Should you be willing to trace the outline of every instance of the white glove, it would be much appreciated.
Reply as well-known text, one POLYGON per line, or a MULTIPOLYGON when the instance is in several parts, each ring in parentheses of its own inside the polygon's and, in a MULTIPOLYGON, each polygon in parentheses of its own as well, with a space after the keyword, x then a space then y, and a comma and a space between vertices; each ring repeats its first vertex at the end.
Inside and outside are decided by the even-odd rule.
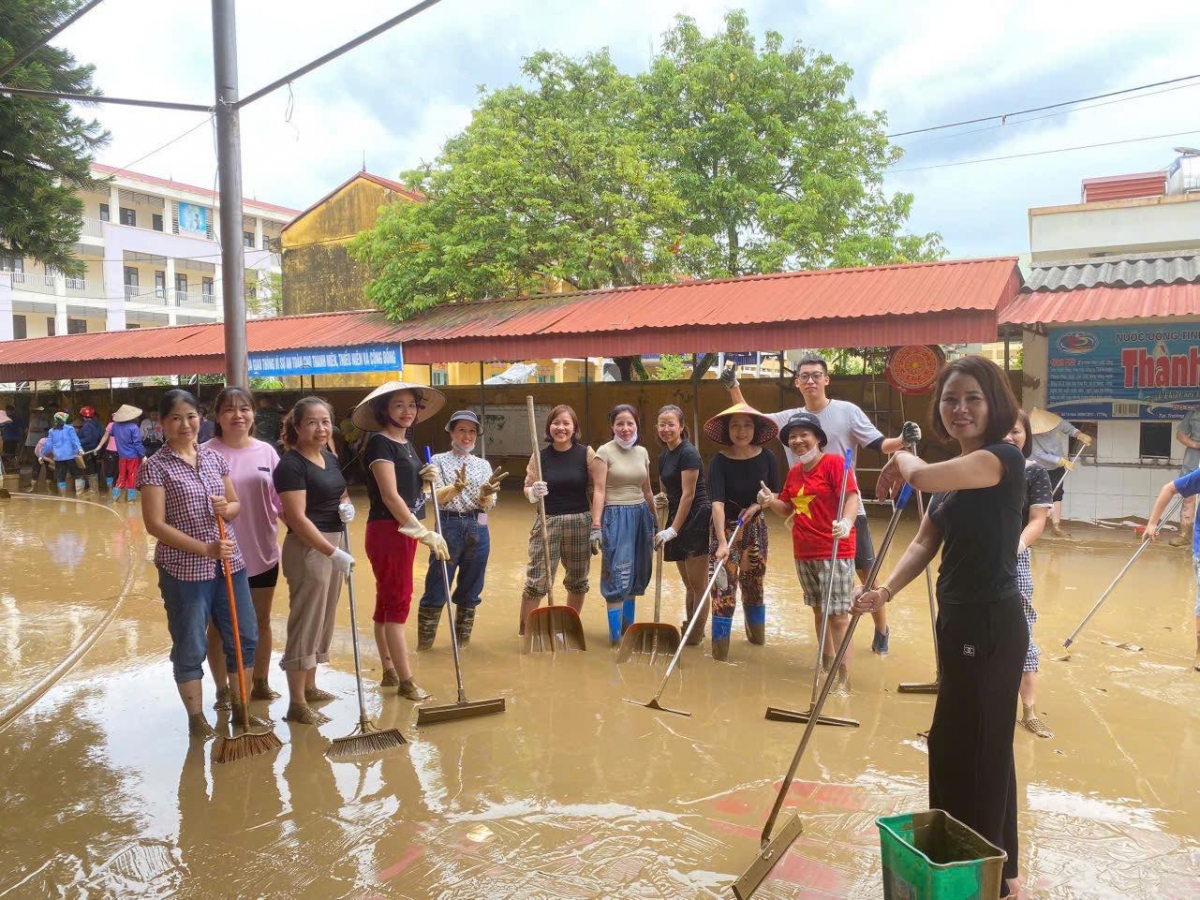
POLYGON ((446 542, 438 533, 429 531, 417 518, 412 518, 407 524, 399 528, 399 532, 414 539, 430 548, 437 559, 444 561, 449 560, 450 556, 446 542))
POLYGON ((340 548, 335 548, 334 552, 328 557, 332 564, 334 569, 341 575, 349 575, 354 565, 354 558, 347 552, 340 548))
POLYGON ((848 537, 851 529, 851 525, 846 519, 839 519, 832 522, 831 536, 836 539, 842 539, 848 537))
POLYGON ((654 545, 656 548, 661 546, 677 537, 678 535, 675 529, 669 526, 656 534, 654 540, 654 545))
POLYGON ((354 505, 350 502, 346 502, 338 505, 338 512, 340 520, 344 524, 354 521, 356 513, 354 505))
POLYGON ((775 493, 768 488, 762 487, 758 493, 756 499, 759 506, 766 508, 774 501, 776 497, 775 493))
POLYGON ((531 504, 535 504, 544 497, 548 495, 549 491, 547 483, 543 481, 534 481, 526 491, 527 498, 531 504))
POLYGON ((422 482, 431 486, 435 485, 439 480, 439 468, 432 463, 428 463, 419 470, 419 476, 422 482))

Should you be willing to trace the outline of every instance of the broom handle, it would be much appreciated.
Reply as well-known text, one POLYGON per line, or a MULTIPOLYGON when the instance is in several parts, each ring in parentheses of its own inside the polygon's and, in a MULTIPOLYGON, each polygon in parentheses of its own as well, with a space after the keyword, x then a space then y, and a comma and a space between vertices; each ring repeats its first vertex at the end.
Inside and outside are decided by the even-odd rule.
MULTIPOLYGON (((937 610, 933 581, 930 566, 927 564, 924 571, 930 611, 932 636, 935 661, 935 681, 940 682, 940 658, 938 654, 938 643, 936 626, 937 610)), ((919 523, 923 521, 925 513, 925 508, 922 494, 919 490, 914 492, 917 505, 919 523)), ((917 455, 917 446, 915 442, 909 445, 910 452, 915 456, 917 455)))
MULTIPOLYGON (((722 563, 716 565, 703 594, 694 607, 692 613, 675 654, 669 664, 653 700, 658 700, 682 654, 688 638, 694 629, 699 618, 699 612, 708 601, 715 582, 723 567, 722 563)), ((727 543, 732 547, 744 523, 744 516, 739 518, 727 543)))
MULTIPOLYGON (((1074 631, 1064 642, 1064 648, 1069 648, 1076 638, 1103 604, 1139 557, 1151 543, 1151 538, 1144 536, 1141 544, 1093 606, 1074 631)), ((1160 521, 1167 521, 1173 514, 1177 505, 1182 503, 1182 495, 1177 495, 1164 512, 1160 521)))
MULTIPOLYGON (((244 721, 242 726, 248 731, 250 726, 248 708, 248 700, 244 674, 244 667, 240 639, 240 635, 232 577, 231 561, 222 559, 222 568, 224 573, 230 610, 240 697, 244 721)), ((222 517, 216 516, 220 541, 226 541, 225 523, 222 517)))
MULTIPOLYGON (((358 699, 360 710, 360 726, 366 727, 369 723, 362 680, 359 639, 357 628, 355 595, 352 572, 346 574, 352 633, 352 644, 356 678, 358 699)), ((349 550, 349 531, 347 522, 342 524, 342 534, 343 548, 348 554, 349 550)))
MULTIPOLYGON (((810 703, 810 709, 816 702, 819 690, 821 668, 823 661, 827 634, 829 607, 832 597, 834 570, 838 557, 840 538, 834 537, 832 541, 830 576, 824 597, 818 647, 818 658, 815 665, 810 703)), ((847 449, 844 454, 844 467, 836 518, 841 521, 844 510, 845 498, 853 462, 853 450, 847 449)))
MULTIPOLYGON (((443 579, 445 594, 445 603, 449 628, 458 695, 458 703, 467 703, 463 682, 459 658, 459 650, 451 606, 451 585, 445 560, 438 559, 443 579)), ((440 510, 437 495, 436 486, 431 485, 431 493, 435 516, 435 531, 441 535, 440 510)), ((432 456, 431 447, 425 446, 425 456, 427 463, 432 463, 432 456)))
POLYGON ((1078 461, 1088 445, 1081 443, 1080 448, 1070 460, 1071 467, 1064 467, 1064 472, 1052 489, 1051 494, 1052 497, 1062 486, 1068 474, 1073 471, 1073 467, 1078 461))
MULTIPOLYGON (((541 527, 543 551, 547 577, 547 606, 553 606, 553 574, 551 570, 551 557, 544 497, 538 500, 539 515, 541 527)), ((543 477, 535 418, 535 409, 534 398, 528 394, 526 399, 530 433, 535 469, 538 481, 542 481, 543 477)))
MULTIPOLYGON (((664 558, 664 545, 660 544, 656 551, 655 601, 654 612, 654 624, 660 623, 661 604, 662 582, 663 575, 662 570, 664 558)), ((656 509, 655 514, 655 521, 660 531, 665 523, 663 512, 656 509)), ((655 631, 655 641, 657 641, 657 631, 655 631)))
MULTIPOLYGON (((841 643, 829 673, 823 683, 819 697, 810 712, 807 725, 776 798, 771 812, 765 824, 761 837, 761 846, 766 847, 770 840, 771 833, 797 769, 820 718, 821 711, 832 687, 836 671, 842 663, 851 643, 860 614, 856 614, 851 617, 847 632, 841 643)), ((874 563, 864 584, 864 589, 868 591, 872 589, 898 526, 900 517, 913 491, 906 483, 895 503, 892 517, 882 540, 874 563)))

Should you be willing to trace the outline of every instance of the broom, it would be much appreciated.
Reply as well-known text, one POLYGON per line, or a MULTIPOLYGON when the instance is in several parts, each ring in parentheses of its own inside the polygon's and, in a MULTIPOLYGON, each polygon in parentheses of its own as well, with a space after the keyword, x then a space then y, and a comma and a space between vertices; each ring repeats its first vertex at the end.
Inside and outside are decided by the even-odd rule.
MULTIPOLYGON (((232 576, 231 563, 227 560, 222 560, 230 609, 241 706, 243 734, 225 738, 213 749, 213 762, 226 763, 267 753, 282 747, 282 743, 269 725, 267 731, 256 733, 250 731, 250 721, 238 622, 232 576)), ((225 521, 217 515, 219 540, 226 541, 225 521)))
MULTIPOLYGON (((358 726, 349 736, 334 738, 325 755, 332 760, 345 760, 395 749, 406 744, 406 740, 399 730, 394 728, 377 730, 367 716, 361 668, 353 580, 352 575, 348 572, 347 577, 352 636, 352 642, 360 715, 358 726)), ((348 525, 343 524, 343 538, 344 548, 349 551, 348 525)))

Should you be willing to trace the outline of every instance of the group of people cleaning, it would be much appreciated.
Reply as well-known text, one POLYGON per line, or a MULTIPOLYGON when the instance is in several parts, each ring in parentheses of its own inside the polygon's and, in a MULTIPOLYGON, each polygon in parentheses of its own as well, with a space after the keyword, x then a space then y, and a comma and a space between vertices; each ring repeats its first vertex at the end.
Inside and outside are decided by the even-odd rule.
MULTIPOLYGON (((636 617, 636 600, 647 589, 656 545, 676 565, 685 590, 687 617, 704 616, 703 591, 713 574, 711 641, 714 659, 728 659, 736 598, 740 591, 747 640, 765 643, 766 604, 762 585, 769 551, 766 513, 789 518, 796 573, 804 598, 819 623, 827 597, 831 637, 824 662, 833 657, 853 615, 873 615, 873 651, 888 651, 887 604, 942 552, 937 582, 940 685, 929 741, 930 800, 1008 851, 1005 893, 1018 890, 1013 711, 1021 697, 1025 728, 1049 736, 1033 705, 1038 653, 1029 636, 1034 619, 1029 549, 1041 533, 1054 502, 1046 469, 1030 462, 1032 428, 1001 369, 985 359, 970 356, 947 364, 937 381, 932 429, 961 453, 946 462, 926 463, 915 452, 922 430, 908 421, 896 437, 886 437, 852 403, 828 398, 825 360, 806 356, 795 375, 805 406, 766 415, 747 405, 734 378, 722 375, 735 404, 704 424, 705 435, 723 448, 705 468, 678 407, 665 405, 657 414, 659 493, 652 490, 648 450, 639 443, 640 411, 621 404, 608 413, 613 438, 596 450, 583 443, 578 417, 568 405, 555 406, 546 420, 539 468, 531 457, 523 489, 531 505, 543 500, 550 547, 548 572, 539 520, 533 522, 519 624, 540 604, 560 563, 569 606, 583 610, 592 555, 601 555, 601 591, 614 644, 636 617), (933 496, 917 535, 891 573, 867 589, 857 582, 873 565, 871 540, 853 472, 845 473, 845 453, 865 446, 890 455, 876 490, 889 497, 904 483, 933 496), (781 474, 768 444, 781 439, 790 468, 781 474)), ((244 663, 253 670, 253 699, 270 701, 271 604, 281 569, 291 595, 282 660, 289 695, 286 720, 304 726, 328 721, 317 708, 335 697, 317 685, 317 667, 328 659, 341 583, 354 567, 345 528, 356 517, 337 458, 327 448, 335 426, 332 408, 317 396, 301 399, 282 421, 284 454, 254 437, 255 402, 247 390, 227 387, 214 402, 216 433, 210 442, 198 442, 199 404, 186 390, 170 390, 159 407, 165 444, 137 474, 147 532, 159 541, 154 555, 171 635, 174 676, 195 737, 214 734, 202 709, 201 668, 207 657, 218 686, 218 705, 240 709, 229 677, 236 658, 222 566, 231 568, 244 663), (276 534, 281 522, 288 528, 280 551, 276 534), (217 515, 229 525, 220 540, 217 515)), ((481 421, 469 409, 453 413, 447 425, 451 448, 423 464, 410 437, 412 427, 444 406, 445 396, 429 387, 391 381, 372 392, 354 408, 352 423, 368 436, 361 451, 369 498, 365 546, 377 585, 374 626, 385 686, 414 702, 429 696, 414 682, 406 639, 418 545, 428 548, 431 563, 418 609, 418 649, 432 647, 445 602, 455 602, 453 625, 460 647, 469 643, 490 547, 487 519, 504 477, 474 452, 481 421), (432 531, 426 523, 425 489, 436 492, 440 520, 432 531), (445 561, 455 588, 448 599, 437 561, 445 561)))

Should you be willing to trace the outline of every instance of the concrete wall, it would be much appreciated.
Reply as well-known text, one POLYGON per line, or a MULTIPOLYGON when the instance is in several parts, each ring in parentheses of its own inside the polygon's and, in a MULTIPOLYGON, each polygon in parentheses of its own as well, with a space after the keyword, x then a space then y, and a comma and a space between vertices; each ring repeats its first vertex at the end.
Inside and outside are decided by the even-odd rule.
POLYGON ((1034 262, 1085 257, 1092 254, 1117 253, 1121 254, 1195 248, 1200 244, 1200 195, 1192 194, 1029 209, 1029 220, 1031 255, 1034 262))

